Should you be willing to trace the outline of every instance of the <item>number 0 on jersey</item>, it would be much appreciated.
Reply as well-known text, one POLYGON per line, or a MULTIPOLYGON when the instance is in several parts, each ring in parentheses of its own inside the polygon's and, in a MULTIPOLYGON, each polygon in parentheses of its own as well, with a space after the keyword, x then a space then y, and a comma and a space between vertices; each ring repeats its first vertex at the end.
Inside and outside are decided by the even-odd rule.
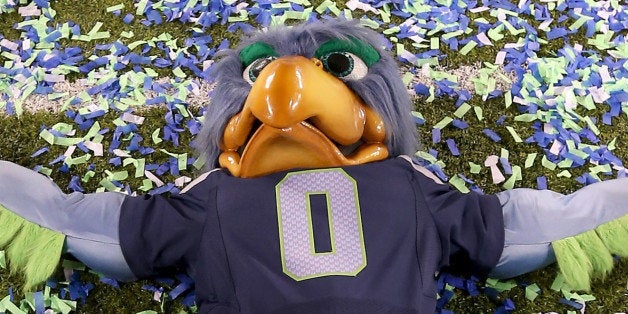
POLYGON ((366 256, 356 181, 341 169, 322 169, 288 173, 284 179, 276 185, 276 193, 281 256, 284 273, 298 281, 326 276, 355 276, 366 267, 366 256), (314 230, 310 205, 310 199, 311 195, 325 195, 331 243, 331 252, 316 252, 314 244, 314 230))

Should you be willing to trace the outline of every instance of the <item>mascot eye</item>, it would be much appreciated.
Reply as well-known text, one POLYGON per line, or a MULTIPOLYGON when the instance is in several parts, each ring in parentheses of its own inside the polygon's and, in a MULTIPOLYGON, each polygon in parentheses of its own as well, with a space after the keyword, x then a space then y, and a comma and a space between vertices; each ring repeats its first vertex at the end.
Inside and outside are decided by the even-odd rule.
POLYGON ((356 80, 364 78, 368 72, 368 68, 362 59, 352 53, 346 52, 332 52, 323 56, 321 59, 322 64, 326 71, 339 78, 345 80, 356 80))
POLYGON ((274 60, 277 58, 273 56, 267 56, 269 57, 260 58, 254 61, 245 68, 243 72, 243 77, 245 81, 252 85, 256 80, 260 73, 263 69, 265 67, 274 60))

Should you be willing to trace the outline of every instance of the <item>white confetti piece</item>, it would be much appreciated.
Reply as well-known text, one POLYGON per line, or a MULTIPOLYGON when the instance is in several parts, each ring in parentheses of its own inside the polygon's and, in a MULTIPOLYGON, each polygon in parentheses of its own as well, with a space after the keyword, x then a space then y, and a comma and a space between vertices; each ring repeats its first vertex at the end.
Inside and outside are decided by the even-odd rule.
POLYGON ((145 119, 144 117, 139 116, 126 112, 124 113, 123 113, 121 118, 123 121, 142 125, 145 119))
POLYGON ((178 178, 174 180, 175 186, 182 187, 188 183, 191 182, 191 178, 186 176, 183 176, 178 178))
POLYGON ((93 151, 95 157, 96 156, 103 156, 103 145, 100 143, 98 143, 90 141, 85 141, 84 144, 87 148, 93 151))
POLYGON ((590 87, 589 91, 593 98, 594 102, 598 103, 602 103, 610 98, 610 96, 605 90, 603 86, 601 87, 590 87))
POLYGON ((164 185, 163 181, 162 181, 156 176, 152 173, 146 170, 145 170, 144 174, 148 179, 154 183, 159 187, 164 185))
POLYGON ((490 168, 493 181, 494 184, 498 184, 505 181, 506 179, 497 166, 497 164, 499 161, 499 157, 495 155, 492 155, 487 157, 484 164, 485 166, 490 168))
POLYGON ((128 153, 120 149, 114 149, 113 151, 114 155, 118 156, 119 157, 130 157, 132 156, 128 153))
POLYGON ((12 51, 16 51, 19 46, 18 44, 11 41, 5 38, 4 37, 1 41, 0 39, 0 46, 4 47, 12 51))
POLYGON ((484 32, 480 32, 482 33, 478 33, 477 38, 482 44, 486 45, 493 46, 492 42, 490 40, 484 32))

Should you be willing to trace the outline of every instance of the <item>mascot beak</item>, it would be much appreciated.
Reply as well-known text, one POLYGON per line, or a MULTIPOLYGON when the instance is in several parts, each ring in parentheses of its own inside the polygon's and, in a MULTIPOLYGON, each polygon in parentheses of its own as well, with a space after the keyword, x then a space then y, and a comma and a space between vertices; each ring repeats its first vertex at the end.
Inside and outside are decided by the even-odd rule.
POLYGON ((310 59, 300 56, 287 56, 272 61, 262 69, 253 84, 242 110, 231 118, 226 125, 221 146, 222 152, 219 157, 220 166, 229 170, 235 177, 255 177, 293 168, 314 168, 352 165, 385 159, 388 155, 388 149, 384 143, 385 135, 384 123, 379 115, 368 106, 341 80, 325 71, 320 60, 315 58, 310 59))

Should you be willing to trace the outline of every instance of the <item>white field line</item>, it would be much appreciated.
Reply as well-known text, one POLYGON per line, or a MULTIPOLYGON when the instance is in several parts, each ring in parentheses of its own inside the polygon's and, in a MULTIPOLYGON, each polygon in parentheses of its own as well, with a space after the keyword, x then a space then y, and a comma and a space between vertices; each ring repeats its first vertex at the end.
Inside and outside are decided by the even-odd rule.
MULTIPOLYGON (((53 88, 55 93, 67 93, 62 97, 52 100, 49 99, 48 95, 42 95, 34 94, 28 97, 22 106, 25 112, 35 112, 40 111, 57 112, 61 110, 64 104, 68 99, 72 99, 81 93, 94 85, 88 84, 86 79, 80 79, 74 82, 69 82, 65 81, 56 83, 53 88)), ((479 77, 481 67, 478 63, 477 65, 464 65, 454 69, 435 68, 434 71, 442 71, 457 77, 457 88, 467 90, 473 93, 475 90, 472 79, 479 77)), ((189 92, 185 101, 191 106, 195 108, 200 108, 207 105, 209 100, 208 94, 213 88, 213 84, 205 82, 199 82, 195 88, 189 92)), ((506 91, 510 89, 510 82, 505 82, 500 76, 505 76, 509 78, 511 82, 517 79, 513 73, 508 73, 501 67, 491 75, 496 79, 496 89, 506 91)), ((408 87, 409 93, 415 98, 415 93, 413 89, 414 84, 421 83, 429 87, 435 86, 433 79, 420 69, 414 77, 408 87)), ((172 95, 176 93, 174 88, 163 93, 158 93, 150 90, 143 92, 147 99, 163 95, 172 95)), ((91 101, 85 101, 75 106, 70 106, 71 108, 76 109, 93 105, 98 103, 96 97, 92 97, 91 101)), ((14 102, 19 95, 19 93, 12 93, 8 100, 14 102)), ((155 81, 159 83, 171 82, 170 78, 165 77, 155 81)), ((138 104, 132 108, 138 110, 143 109, 143 104, 138 104)), ((4 109, 0 109, 0 113, 6 112, 4 109)), ((402 69, 403 72, 407 72, 407 69, 402 69)))

